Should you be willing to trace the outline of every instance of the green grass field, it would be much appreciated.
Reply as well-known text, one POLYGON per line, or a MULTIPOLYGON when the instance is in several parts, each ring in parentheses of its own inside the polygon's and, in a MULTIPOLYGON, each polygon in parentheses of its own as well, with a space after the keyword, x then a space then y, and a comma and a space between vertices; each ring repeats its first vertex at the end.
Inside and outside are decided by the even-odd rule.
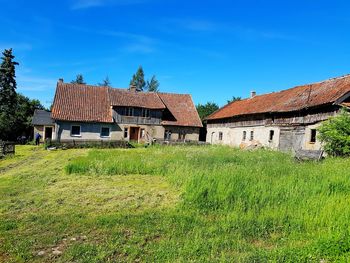
POLYGON ((234 262, 348 262, 350 258, 350 159, 328 159, 320 163, 309 162, 298 163, 286 154, 264 150, 250 152, 224 147, 203 146, 199 147, 157 147, 130 149, 96 150, 90 149, 48 151, 32 146, 18 146, 16 156, 0 160, 0 262, 234 262))

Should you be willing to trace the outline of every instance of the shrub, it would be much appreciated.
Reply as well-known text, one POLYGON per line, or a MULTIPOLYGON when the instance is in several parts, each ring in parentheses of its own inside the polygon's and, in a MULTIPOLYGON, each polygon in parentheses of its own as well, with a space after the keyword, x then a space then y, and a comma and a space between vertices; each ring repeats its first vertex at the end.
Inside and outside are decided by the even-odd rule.
POLYGON ((318 130, 319 132, 319 138, 323 144, 324 149, 329 155, 336 156, 350 156, 350 114, 344 107, 338 116, 330 118, 321 125, 318 130))

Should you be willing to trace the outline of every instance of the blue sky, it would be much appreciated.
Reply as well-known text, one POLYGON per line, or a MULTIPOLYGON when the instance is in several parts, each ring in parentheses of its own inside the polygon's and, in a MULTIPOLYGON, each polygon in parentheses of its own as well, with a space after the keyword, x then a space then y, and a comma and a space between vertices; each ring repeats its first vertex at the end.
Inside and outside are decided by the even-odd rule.
POLYGON ((17 60, 20 64, 17 68, 18 91, 32 98, 37 98, 48 107, 52 102, 57 80, 62 77, 68 83, 79 73, 83 74, 87 83, 94 84, 100 82, 108 75, 114 87, 127 87, 131 77, 139 65, 143 66, 147 79, 155 74, 160 82, 160 91, 192 94, 195 103, 215 102, 222 106, 232 96, 248 97, 251 90, 255 90, 259 94, 289 88, 294 86, 318 81, 350 73, 350 28, 350 1, 297 0, 289 1, 249 0, 216 1, 148 0, 74 0, 48 1, 0 0, 1 16, 0 50, 12 47, 17 60))

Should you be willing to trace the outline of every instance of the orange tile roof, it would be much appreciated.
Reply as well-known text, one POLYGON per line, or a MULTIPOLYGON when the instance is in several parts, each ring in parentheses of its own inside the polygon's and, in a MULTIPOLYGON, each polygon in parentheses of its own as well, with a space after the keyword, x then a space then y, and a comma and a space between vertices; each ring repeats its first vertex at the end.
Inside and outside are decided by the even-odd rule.
POLYGON ((109 123, 113 122, 112 113, 107 87, 100 87, 77 84, 59 83, 57 85, 52 112, 52 118, 58 120, 89 122, 100 122, 109 123))
POLYGON ((163 104, 161 100, 156 93, 150 92, 132 92, 126 89, 123 89, 109 88, 110 99, 111 103, 112 106, 137 107, 152 109, 165 109, 165 105, 163 104))
POLYGON ((207 120, 211 120, 227 118, 235 116, 257 114, 259 113, 286 112, 298 111, 304 109, 321 105, 333 103, 345 95, 350 92, 350 75, 332 79, 317 83, 301 86, 281 91, 262 95, 251 98, 233 102, 226 105, 207 117, 207 120))
POLYGON ((162 125, 185 126, 198 127, 202 127, 202 123, 192 100, 191 96, 187 94, 177 94, 161 93, 157 93, 160 98, 172 114, 175 117, 176 121, 162 121, 162 125))
POLYGON ((117 89, 108 87, 104 87, 58 82, 52 112, 52 118, 58 120, 88 122, 113 122, 112 111, 112 106, 135 107, 164 110, 168 109, 176 120, 170 121, 163 121, 163 125, 203 127, 190 95, 182 94, 158 93, 132 92, 126 89, 117 89))

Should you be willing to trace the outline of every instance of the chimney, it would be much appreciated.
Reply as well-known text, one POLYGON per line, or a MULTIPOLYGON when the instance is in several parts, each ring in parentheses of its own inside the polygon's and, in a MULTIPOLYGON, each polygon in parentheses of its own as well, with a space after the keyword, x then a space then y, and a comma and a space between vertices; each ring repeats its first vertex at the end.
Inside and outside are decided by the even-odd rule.
POLYGON ((58 83, 63 83, 64 81, 64 79, 63 78, 59 78, 58 81, 58 83))
POLYGON ((136 92, 137 90, 135 85, 131 84, 129 88, 129 91, 132 92, 136 92))
POLYGON ((256 95, 256 91, 251 91, 251 93, 250 98, 254 98, 256 95))

